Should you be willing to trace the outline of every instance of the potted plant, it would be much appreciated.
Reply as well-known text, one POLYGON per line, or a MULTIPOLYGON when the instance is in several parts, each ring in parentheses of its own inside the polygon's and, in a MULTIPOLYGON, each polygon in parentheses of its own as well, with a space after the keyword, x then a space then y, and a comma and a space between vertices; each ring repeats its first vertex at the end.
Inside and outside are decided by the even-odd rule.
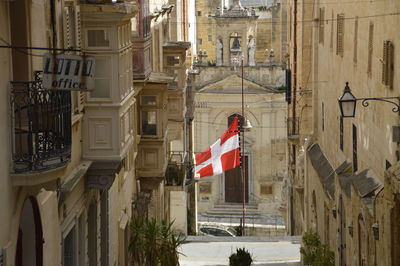
POLYGON ((237 248, 236 251, 236 253, 231 254, 229 258, 229 266, 250 266, 253 261, 252 255, 244 248, 237 248))

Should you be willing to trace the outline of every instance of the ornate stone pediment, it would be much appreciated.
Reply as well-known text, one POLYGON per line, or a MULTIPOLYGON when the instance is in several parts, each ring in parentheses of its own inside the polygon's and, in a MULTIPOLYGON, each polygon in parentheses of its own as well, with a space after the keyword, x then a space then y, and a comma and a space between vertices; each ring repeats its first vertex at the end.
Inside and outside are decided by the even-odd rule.
MULTIPOLYGON (((211 84, 206 85, 197 92, 200 93, 211 93, 232 94, 240 94, 242 89, 242 78, 237 75, 231 75, 221 80, 211 84)), ((243 84, 245 94, 260 94, 271 93, 276 92, 272 89, 270 89, 257 84, 249 80, 244 79, 243 84)))

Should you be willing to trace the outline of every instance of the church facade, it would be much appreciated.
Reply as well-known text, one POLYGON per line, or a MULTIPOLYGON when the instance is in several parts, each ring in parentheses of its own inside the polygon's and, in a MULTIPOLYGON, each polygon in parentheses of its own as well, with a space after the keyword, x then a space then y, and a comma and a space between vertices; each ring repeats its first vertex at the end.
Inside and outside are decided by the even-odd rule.
POLYGON ((200 216, 209 213, 223 205, 230 206, 241 205, 243 201, 262 215, 270 215, 284 219, 286 215, 286 195, 285 191, 286 165, 286 125, 287 107, 284 94, 285 82, 285 69, 284 56, 286 44, 282 31, 275 28, 281 27, 284 23, 272 23, 272 21, 281 19, 282 7, 275 1, 242 1, 236 0, 226 1, 196 0, 196 20, 197 46, 194 66, 199 72, 195 82, 194 152, 201 152, 208 147, 225 131, 233 117, 237 116, 241 122, 248 120, 254 128, 244 134, 244 147, 245 155, 243 161, 245 168, 244 183, 243 185, 240 167, 228 171, 220 175, 203 178, 199 181, 197 188, 198 212, 200 216), (244 115, 242 111, 242 89, 244 96, 244 115))

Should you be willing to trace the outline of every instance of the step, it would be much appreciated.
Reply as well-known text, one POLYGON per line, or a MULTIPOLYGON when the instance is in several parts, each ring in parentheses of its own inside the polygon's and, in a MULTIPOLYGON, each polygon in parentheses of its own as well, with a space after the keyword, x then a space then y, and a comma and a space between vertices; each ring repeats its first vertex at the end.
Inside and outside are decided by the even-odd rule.
MULTIPOLYGON (((205 212, 206 214, 211 215, 220 215, 218 214, 225 215, 229 215, 242 214, 243 212, 243 210, 218 210, 215 209, 205 212)), ((257 211, 253 210, 246 210, 245 213, 248 214, 256 215, 260 215, 261 214, 257 211)))
MULTIPOLYGON (((223 204, 217 204, 213 207, 215 208, 232 209, 241 209, 243 208, 243 204, 233 204, 225 203, 223 204)), ((245 207, 247 209, 257 209, 257 206, 252 204, 246 204, 245 207)))
MULTIPOLYGON (((205 218, 220 219, 240 219, 244 216, 240 215, 209 215, 205 214, 201 216, 205 218)), ((250 215, 246 214, 245 217, 246 219, 257 220, 261 220, 262 218, 261 216, 257 215, 250 215)))

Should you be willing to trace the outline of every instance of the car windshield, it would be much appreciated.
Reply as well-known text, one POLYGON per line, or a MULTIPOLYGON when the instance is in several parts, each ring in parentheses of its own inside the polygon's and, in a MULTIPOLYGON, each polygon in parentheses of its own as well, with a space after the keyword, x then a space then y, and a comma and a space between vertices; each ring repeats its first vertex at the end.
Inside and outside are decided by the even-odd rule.
POLYGON ((235 237, 236 235, 236 231, 232 228, 227 228, 227 232, 228 231, 234 235, 235 237))

